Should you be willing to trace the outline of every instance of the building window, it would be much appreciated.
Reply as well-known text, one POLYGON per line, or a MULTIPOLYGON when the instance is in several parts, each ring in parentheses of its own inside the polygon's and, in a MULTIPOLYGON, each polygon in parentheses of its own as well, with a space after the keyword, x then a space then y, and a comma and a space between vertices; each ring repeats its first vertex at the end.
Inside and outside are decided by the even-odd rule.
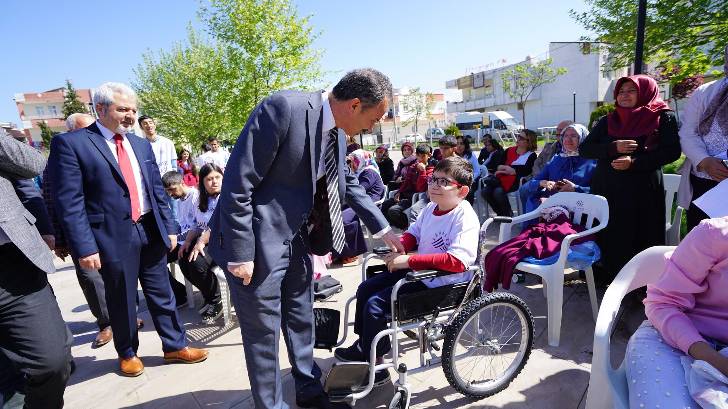
POLYGON ((58 116, 57 109, 55 105, 52 105, 48 106, 49 115, 54 116, 54 117, 58 116))
POLYGON ((37 117, 38 116, 44 116, 45 114, 45 112, 44 107, 40 106, 36 106, 35 109, 37 117))

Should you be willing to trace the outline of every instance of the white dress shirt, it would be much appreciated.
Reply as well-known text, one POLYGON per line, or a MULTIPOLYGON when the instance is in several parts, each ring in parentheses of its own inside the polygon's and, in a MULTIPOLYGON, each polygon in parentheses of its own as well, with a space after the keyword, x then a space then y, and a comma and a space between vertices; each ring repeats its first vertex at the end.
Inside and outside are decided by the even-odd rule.
MULTIPOLYGON (((134 175, 135 182, 137 186, 139 201, 141 207, 140 212, 142 215, 150 211, 151 207, 149 199, 143 181, 139 163, 134 151, 125 134, 121 136, 123 137, 122 145, 129 158, 134 175)), ((114 157, 118 163, 118 158, 116 150, 116 143, 114 139, 115 133, 105 127, 97 120, 96 123, 106 141, 106 142, 114 157)))

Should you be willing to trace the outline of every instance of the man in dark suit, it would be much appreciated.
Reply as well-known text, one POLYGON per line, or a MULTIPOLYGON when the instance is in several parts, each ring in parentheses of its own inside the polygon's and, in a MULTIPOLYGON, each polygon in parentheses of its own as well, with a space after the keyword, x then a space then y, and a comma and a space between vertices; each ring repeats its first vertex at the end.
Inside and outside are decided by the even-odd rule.
POLYGON ((344 404, 331 404, 324 393, 320 381, 321 372, 313 359, 312 267, 309 253, 324 254, 333 248, 340 251, 343 246, 343 225, 341 221, 341 203, 349 204, 368 228, 394 249, 404 250, 381 213, 361 187, 345 162, 345 137, 370 128, 386 113, 391 95, 391 83, 387 77, 372 68, 351 71, 336 85, 331 93, 284 91, 268 96, 251 114, 228 161, 219 202, 211 221, 210 252, 220 266, 227 266, 227 277, 240 324, 246 361, 256 408, 284 408, 278 360, 279 330, 283 332, 293 370, 296 387, 296 403, 301 407, 338 407, 344 404))
POLYGON ((73 257, 77 257, 81 269, 98 269, 104 280, 108 312, 110 316, 114 342, 119 358, 121 375, 138 377, 144 370, 142 362, 136 355, 138 340, 136 316, 137 282, 141 284, 155 327, 162 341, 165 362, 199 363, 207 358, 207 351, 188 347, 184 331, 177 315, 174 298, 167 275, 165 254, 176 245, 176 227, 170 215, 156 161, 150 145, 146 140, 130 133, 136 120, 137 108, 136 94, 126 84, 104 83, 94 93, 94 105, 100 119, 86 128, 53 137, 49 162, 56 212, 66 236, 73 257))
MULTIPOLYGON (((25 408, 61 408, 63 404, 63 394, 70 371, 70 346, 72 342, 45 274, 55 272, 51 253, 35 225, 36 218, 24 208, 17 194, 15 184, 21 180, 35 177, 43 171, 45 160, 42 154, 30 146, 0 134, 0 261, 0 349, 2 378, 17 371, 25 375, 25 408), (12 368, 6 366, 8 361, 12 363, 12 368)), ((0 407, 4 398, 0 393, 0 407)))

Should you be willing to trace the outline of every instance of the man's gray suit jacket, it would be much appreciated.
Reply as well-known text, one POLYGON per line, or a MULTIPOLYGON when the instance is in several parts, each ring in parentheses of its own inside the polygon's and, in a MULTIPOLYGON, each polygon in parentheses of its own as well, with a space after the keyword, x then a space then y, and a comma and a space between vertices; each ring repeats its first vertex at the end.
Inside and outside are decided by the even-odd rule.
POLYGON ((52 254, 35 226, 35 218, 22 204, 15 191, 13 181, 32 178, 43 172, 46 162, 44 156, 30 145, 20 142, 9 136, 0 135, 0 229, 24 254, 29 260, 39 268, 47 273, 51 273, 55 271, 52 254))
MULTIPOLYGON (((313 206, 322 144, 322 124, 322 96, 320 92, 309 93, 293 91, 282 91, 269 96, 259 104, 251 114, 232 152, 226 167, 220 199, 210 222, 211 232, 209 251, 219 266, 226 267, 228 262, 255 261, 255 271, 270 271, 288 248, 291 240, 308 220, 313 206)), ((377 232, 389 225, 380 210, 376 207, 345 163, 346 148, 343 133, 339 133, 338 144, 339 195, 341 202, 350 206, 372 232, 377 232)))

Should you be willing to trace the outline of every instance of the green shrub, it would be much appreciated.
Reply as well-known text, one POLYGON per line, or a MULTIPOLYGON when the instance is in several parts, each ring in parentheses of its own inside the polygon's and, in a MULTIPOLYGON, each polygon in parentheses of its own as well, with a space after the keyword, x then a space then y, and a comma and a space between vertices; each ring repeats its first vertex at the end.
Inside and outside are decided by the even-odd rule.
POLYGON ((614 104, 605 104, 599 107, 598 107, 591 113, 588 125, 587 126, 590 132, 593 126, 596 122, 599 119, 603 116, 607 115, 615 110, 614 104))

